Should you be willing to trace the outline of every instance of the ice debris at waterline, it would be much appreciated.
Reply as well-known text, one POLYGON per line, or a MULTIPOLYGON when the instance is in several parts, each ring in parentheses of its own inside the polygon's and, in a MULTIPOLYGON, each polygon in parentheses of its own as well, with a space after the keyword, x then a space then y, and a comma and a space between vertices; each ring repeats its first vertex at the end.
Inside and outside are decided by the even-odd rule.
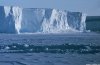
POLYGON ((36 45, 35 47, 35 45, 21 44, 13 44, 11 45, 0 45, 0 53, 41 53, 39 52, 46 53, 58 53, 62 54, 67 53, 72 53, 85 54, 91 54, 100 53, 100 46, 92 45, 85 45, 79 44, 81 45, 73 44, 69 44, 55 45, 48 45, 40 46, 36 45))
POLYGON ((72 12, 64 10, 53 9, 45 8, 24 8, 16 7, 4 6, 0 6, 0 33, 18 33, 16 34, 25 33, 55 33, 70 32, 82 32, 86 30, 86 25, 85 23, 86 15, 80 12, 72 12))

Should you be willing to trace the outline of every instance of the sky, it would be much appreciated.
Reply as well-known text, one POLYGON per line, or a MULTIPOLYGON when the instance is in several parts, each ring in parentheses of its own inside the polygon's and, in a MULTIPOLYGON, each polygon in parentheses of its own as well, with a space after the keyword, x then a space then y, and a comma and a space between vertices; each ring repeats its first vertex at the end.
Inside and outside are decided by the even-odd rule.
POLYGON ((58 9, 71 11, 75 12, 79 11, 77 12, 82 12, 87 14, 89 16, 100 16, 100 0, 0 0, 0 6, 18 6, 24 8, 53 8, 58 9))

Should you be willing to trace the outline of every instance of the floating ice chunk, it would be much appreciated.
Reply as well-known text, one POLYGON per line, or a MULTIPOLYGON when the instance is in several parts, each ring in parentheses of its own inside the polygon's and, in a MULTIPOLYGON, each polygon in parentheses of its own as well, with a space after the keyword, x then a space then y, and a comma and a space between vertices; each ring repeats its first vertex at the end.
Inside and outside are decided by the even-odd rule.
POLYGON ((33 49, 30 49, 30 51, 33 51, 33 49))
POLYGON ((11 48, 8 46, 5 47, 6 51, 7 50, 11 48))
POLYGON ((13 46, 13 48, 16 48, 16 46, 13 46))
POLYGON ((24 47, 29 47, 29 45, 27 44, 25 44, 24 47))
POLYGON ((47 48, 44 50, 48 51, 50 49, 47 48))

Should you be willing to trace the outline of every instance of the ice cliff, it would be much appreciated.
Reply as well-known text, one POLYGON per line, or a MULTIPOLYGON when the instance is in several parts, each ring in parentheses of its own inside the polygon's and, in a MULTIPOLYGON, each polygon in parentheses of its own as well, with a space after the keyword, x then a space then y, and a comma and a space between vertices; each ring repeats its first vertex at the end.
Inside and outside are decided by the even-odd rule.
POLYGON ((65 32, 63 33, 70 32, 84 32, 86 29, 86 22, 85 24, 86 15, 80 12, 72 12, 64 10, 53 9, 41 8, 24 8, 16 7, 4 6, 0 6, 0 33, 19 33, 17 34, 24 33, 61 33, 65 32))

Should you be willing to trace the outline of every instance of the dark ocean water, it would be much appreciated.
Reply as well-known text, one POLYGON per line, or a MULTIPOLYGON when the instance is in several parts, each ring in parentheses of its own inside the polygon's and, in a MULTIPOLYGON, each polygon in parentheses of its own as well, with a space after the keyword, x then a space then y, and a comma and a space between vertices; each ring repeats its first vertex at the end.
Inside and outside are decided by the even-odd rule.
POLYGON ((86 20, 86 28, 87 30, 91 30, 93 32, 100 32, 100 16, 88 16, 86 20))
POLYGON ((90 33, 75 33, 59 34, 19 34, 21 35, 15 34, 1 34, 0 37, 0 65, 79 65, 94 64, 100 64, 100 34, 96 33, 92 33, 88 32, 90 33))

